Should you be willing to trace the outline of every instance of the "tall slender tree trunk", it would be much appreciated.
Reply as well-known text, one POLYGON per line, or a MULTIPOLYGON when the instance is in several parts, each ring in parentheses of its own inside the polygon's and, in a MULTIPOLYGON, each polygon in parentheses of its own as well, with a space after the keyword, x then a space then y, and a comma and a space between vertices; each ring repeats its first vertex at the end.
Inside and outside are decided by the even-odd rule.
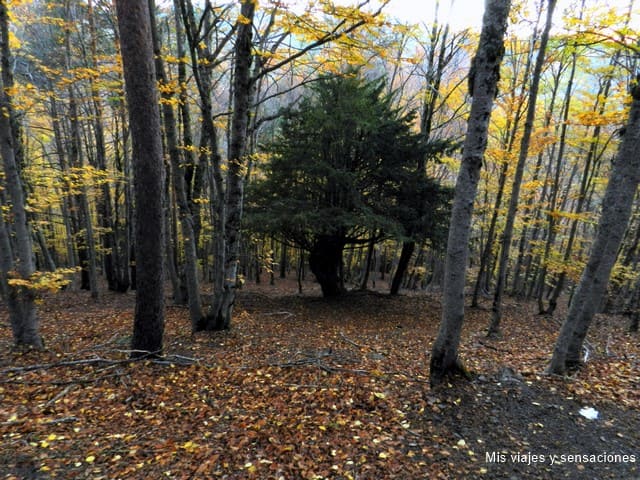
MULTIPOLYGON (((80 260, 81 274, 81 288, 90 290, 92 298, 97 298, 99 293, 97 275, 97 263, 94 232, 88 198, 88 188, 84 184, 79 187, 80 193, 75 196, 75 201, 78 212, 79 229, 84 229, 83 233, 76 233, 78 245, 78 256, 80 260)), ((68 85, 69 105, 70 138, 69 161, 71 167, 81 170, 84 165, 83 157, 80 118, 78 110, 78 105, 73 83, 68 85)), ((72 68, 72 58, 70 29, 66 27, 64 36, 66 69, 70 72, 72 68)), ((65 10, 68 20, 72 18, 70 1, 66 1, 65 10)))
POLYGON ((217 268, 217 275, 222 277, 215 283, 222 287, 214 292, 214 298, 205 329, 222 330, 230 328, 236 291, 240 242, 240 226, 243 208, 244 172, 250 102, 255 81, 251 77, 253 21, 256 4, 251 0, 241 0, 241 14, 245 20, 238 25, 236 37, 233 85, 233 111, 231 122, 229 157, 224 205, 224 237, 216 248, 224 248, 224 268, 217 268))
MULTIPOLYGON (((488 294, 495 260, 493 253, 497 223, 504 194, 509 166, 509 154, 503 161, 498 180, 498 188, 487 235, 487 240, 480 259, 480 264, 472 298, 471 307, 477 307, 481 289, 488 294)), ((521 89, 517 91, 518 75, 514 73, 510 88, 511 103, 517 104, 515 112, 507 117, 503 142, 503 149, 510 154, 513 150, 519 128, 528 88, 526 84, 531 68, 534 48, 537 40, 538 26, 542 8, 540 8, 531 43, 531 48, 528 54, 522 78, 521 89)))
POLYGON ((490 276, 490 266, 493 255, 493 246, 498 217, 498 213, 501 206, 507 176, 508 166, 508 162, 504 161, 501 167, 498 182, 498 190, 485 242, 480 258, 480 262, 473 293, 471 304, 472 307, 478 307, 481 290, 485 293, 489 293, 490 276))
MULTIPOLYGON (((212 242, 213 246, 214 292, 223 292, 225 285, 224 271, 227 253, 225 241, 226 224, 225 219, 225 189, 221 158, 218 145, 217 131, 213 121, 213 112, 211 98, 212 81, 210 68, 201 59, 210 57, 206 42, 202 41, 198 33, 199 29, 196 23, 193 5, 190 0, 175 0, 174 4, 179 10, 185 27, 194 78, 198 89, 201 118, 201 125, 199 165, 208 165, 206 169, 206 178, 211 196, 210 211, 214 229, 212 242)), ((194 237, 198 237, 199 211, 196 207, 195 198, 199 193, 204 179, 203 170, 199 168, 195 170, 188 168, 185 174, 187 184, 192 186, 193 192, 189 198, 194 224, 194 237)), ((196 325, 196 330, 213 330, 217 328, 217 313, 220 309, 220 295, 214 293, 214 300, 207 315, 196 325)), ((190 139, 185 138, 189 133, 187 111, 183 108, 181 112, 183 116, 185 144, 190 145, 190 139)), ((207 12, 200 22, 205 32, 210 29, 208 14, 207 12)))
MULTIPOLYGON (((187 188, 183 172, 179 146, 175 115, 171 101, 172 93, 163 93, 162 109, 165 135, 168 154, 171 164, 171 175, 182 233, 185 262, 184 272, 186 281, 188 302, 192 329, 195 331, 203 316, 199 285, 196 239, 193 224, 194 224, 187 198, 187 188)), ((162 59, 160 46, 155 24, 155 0, 149 0, 149 5, 154 46, 156 74, 159 82, 163 85, 167 85, 168 81, 162 59)))
POLYGON ((11 284, 11 280, 29 281, 35 269, 32 240, 27 218, 25 193, 15 150, 21 150, 16 143, 19 137, 17 123, 9 95, 7 82, 12 82, 10 70, 11 61, 9 45, 9 26, 6 2, 2 1, 0 5, 0 65, 2 69, 2 83, 0 91, 0 155, 2 159, 4 171, 4 182, 10 204, 10 224, 4 220, 4 213, 0 210, 0 276, 1 290, 7 302, 13 335, 15 344, 43 348, 43 342, 39 332, 39 321, 34 292, 29 286, 11 284))
POLYGON ((446 258, 442 318, 437 337, 433 345, 430 363, 430 379, 432 386, 440 384, 446 377, 465 371, 458 357, 461 330, 464 319, 464 297, 470 228, 480 171, 487 144, 489 122, 499 79, 499 72, 504 50, 504 39, 511 2, 507 0, 486 0, 482 31, 477 52, 472 64, 469 85, 473 98, 463 150, 463 157, 456 185, 451 217, 446 258))
POLYGON ((116 170, 124 180, 118 180, 115 185, 113 218, 114 232, 114 254, 116 278, 116 292, 125 293, 131 285, 130 258, 130 241, 128 216, 131 207, 130 192, 129 158, 126 145, 128 136, 126 129, 125 115, 123 111, 123 102, 119 102, 118 106, 114 106, 114 118, 115 122, 114 135, 114 161, 116 170), (123 198, 123 203, 119 200, 123 198))
MULTIPOLYGON (((563 106, 563 121, 560 130, 560 135, 556 160, 554 182, 551 188, 551 195, 548 218, 547 235, 543 257, 538 282, 538 290, 537 294, 538 309, 540 314, 545 314, 546 310, 543 299, 547 273, 547 266, 548 260, 551 250, 556 238, 556 224, 557 220, 555 215, 558 204, 558 196, 560 189, 560 179, 564 157, 564 153, 566 146, 566 136, 574 83, 578 58, 578 53, 574 50, 572 54, 572 60, 570 73, 566 88, 563 106)), ((584 0, 583 0, 580 15, 581 17, 584 9, 584 0)))
POLYGON ((551 373, 562 375, 582 364, 581 356, 583 343, 594 315, 600 306, 628 224, 634 199, 640 179, 640 120, 640 75, 638 75, 631 91, 632 102, 627 125, 613 167, 606 190, 597 234, 586 266, 572 300, 570 308, 555 345, 552 360, 547 370, 551 373))
POLYGON ((162 353, 164 327, 164 221, 163 210, 164 170, 158 95, 156 80, 148 0, 117 0, 116 4, 121 46, 133 149, 136 211, 135 242, 136 277, 136 302, 132 344, 132 356, 162 353))
MULTIPOLYGON (((115 245, 111 188, 108 182, 103 182, 100 187, 101 194, 96 201, 96 209, 101 230, 100 237, 102 244, 104 270, 109 290, 114 291, 119 291, 116 272, 115 245)), ((92 96, 93 114, 93 125, 96 153, 95 165, 97 169, 107 172, 105 138, 103 122, 103 109, 100 97, 100 89, 95 79, 92 75, 89 79, 92 96)), ((88 19, 90 32, 91 68, 98 69, 97 34, 92 0, 87 2, 88 12, 88 19)))
MULTIPOLYGON (((178 272, 177 258, 179 246, 176 231, 178 226, 173 222, 174 202, 172 188, 170 179, 166 180, 164 211, 165 231, 165 257, 166 273, 172 286, 172 297, 175 305, 186 305, 188 295, 178 272)), ((173 174, 171 164, 165 164, 165 168, 170 172, 169 177, 173 174)))
POLYGON ((375 254, 375 234, 373 234, 368 244, 367 248, 367 252, 363 268, 362 277, 360 286, 360 290, 365 291, 367 288, 368 283, 372 266, 372 261, 375 254))
POLYGON ((547 17, 540 43, 538 54, 532 76, 528 108, 520 148, 519 156, 512 187, 506 223, 502 238, 497 281, 492 309, 492 319, 486 336, 494 336, 500 333, 500 324, 502 313, 502 299, 506 285, 507 267, 519 200, 520 189, 524 172, 525 163, 528 157, 528 153, 535 115, 540 79, 546 53, 546 49, 549 37, 556 0, 549 0, 547 7, 547 17))
MULTIPOLYGON (((73 198, 69 195, 63 193, 61 204, 61 210, 65 227, 66 239, 66 246, 67 266, 75 267, 78 263, 77 253, 74 249, 74 223, 76 223, 73 217, 74 213, 72 208, 73 198)), ((68 174, 68 167, 65 155, 57 103, 55 95, 51 95, 49 100, 51 121, 54 139, 56 154, 58 161, 58 167, 65 176, 68 174)))
MULTIPOLYGON (((540 218, 540 209, 534 207, 536 202, 544 203, 547 195, 549 174, 547 170, 543 184, 542 190, 538 198, 532 196, 527 202, 525 206, 525 214, 523 220, 523 227, 519 243, 518 253, 513 275, 514 279, 512 289, 514 294, 524 294, 528 281, 531 286, 533 281, 529 282, 533 265, 533 254, 531 251, 531 243, 537 239, 540 231, 538 219, 540 218), (524 267, 524 274, 521 272, 524 267), (529 229, 532 225, 530 234, 529 229)), ((560 84, 559 80, 561 69, 559 69, 558 76, 553 84, 549 102, 549 107, 545 113, 544 128, 546 131, 551 123, 558 90, 560 84)), ((540 176, 542 165, 544 159, 543 152, 539 152, 534 168, 532 181, 537 182, 540 176)))
POLYGON ((279 273, 279 278, 283 279, 287 278, 286 277, 288 258, 288 247, 286 243, 282 242, 280 245, 281 250, 280 250, 279 273))
MULTIPOLYGON (((596 125, 592 133, 581 181, 579 193, 574 212, 576 214, 581 214, 587 202, 587 196, 595 177, 594 173, 597 167, 600 156, 598 149, 600 145, 600 136, 602 128, 600 125, 596 125)), ((567 270, 562 270, 559 275, 552 292, 546 312, 549 315, 553 315, 557 306, 560 295, 563 290, 567 276, 567 270)), ((596 97, 596 103, 594 107, 594 111, 601 115, 605 113, 606 101, 608 97, 613 79, 612 75, 607 75, 604 85, 602 85, 596 97)), ((579 219, 573 219, 563 259, 565 265, 570 261, 573 251, 573 247, 577 233, 579 219)), ((612 67, 618 64, 622 52, 617 51, 609 63, 612 67)))
POLYGON ((191 110, 189 104, 189 96, 187 72, 185 59, 187 55, 184 43, 184 30, 181 13, 180 0, 174 0, 174 4, 176 36, 176 48, 179 61, 177 68, 177 79, 179 87, 178 97, 179 101, 179 110, 182 129, 183 163, 183 172, 188 205, 193 225, 193 236, 197 251, 200 237, 201 225, 200 215, 202 210, 201 205, 197 200, 202 192, 206 168, 199 162, 206 159, 205 155, 196 156, 193 149, 194 143, 192 132, 191 110))

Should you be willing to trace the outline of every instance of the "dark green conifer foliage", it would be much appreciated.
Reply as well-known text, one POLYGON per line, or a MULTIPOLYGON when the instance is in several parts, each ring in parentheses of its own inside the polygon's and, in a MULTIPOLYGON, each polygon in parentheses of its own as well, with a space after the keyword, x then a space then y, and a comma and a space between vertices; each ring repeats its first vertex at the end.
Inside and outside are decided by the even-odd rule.
POLYGON ((283 118, 279 136, 265 148, 270 155, 263 177, 250 186, 248 206, 250 222, 253 228, 280 233, 288 240, 308 251, 310 268, 321 286, 324 296, 336 296, 344 291, 341 272, 343 250, 346 245, 367 243, 373 234, 378 239, 392 236, 404 238, 422 235, 444 238, 441 226, 447 223, 448 190, 441 187, 423 173, 426 156, 435 157, 453 146, 448 142, 425 144, 418 133, 413 132, 414 114, 402 114, 391 105, 392 98, 384 95, 385 86, 382 80, 367 81, 350 72, 342 76, 319 80, 296 108, 288 111, 283 118))

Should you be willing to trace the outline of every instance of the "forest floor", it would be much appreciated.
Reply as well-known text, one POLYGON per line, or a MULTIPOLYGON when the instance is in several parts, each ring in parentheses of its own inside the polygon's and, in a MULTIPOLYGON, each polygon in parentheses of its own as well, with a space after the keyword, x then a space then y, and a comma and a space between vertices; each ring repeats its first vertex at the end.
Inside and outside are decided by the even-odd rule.
POLYGON ((209 478, 250 479, 640 479, 640 337, 626 333, 626 320, 618 317, 598 317, 589 337, 589 359, 584 369, 570 379, 544 375, 560 321, 536 315, 533 305, 509 300, 505 307, 502 339, 489 341, 483 336, 490 317, 489 309, 467 309, 461 354, 474 379, 431 390, 428 383, 429 352, 439 324, 440 306, 437 295, 416 294, 393 297, 376 292, 355 293, 333 301, 324 300, 310 283, 299 296, 294 283, 278 281, 276 285, 247 286, 239 295, 231 331, 191 335, 186 308, 168 305, 164 361, 131 361, 127 359, 135 296, 105 293, 95 302, 86 293, 66 292, 44 298, 40 308, 47 351, 14 351, 5 307, 0 305, 0 479, 202 479, 209 478), (600 412, 593 421, 578 413, 585 406, 600 412))

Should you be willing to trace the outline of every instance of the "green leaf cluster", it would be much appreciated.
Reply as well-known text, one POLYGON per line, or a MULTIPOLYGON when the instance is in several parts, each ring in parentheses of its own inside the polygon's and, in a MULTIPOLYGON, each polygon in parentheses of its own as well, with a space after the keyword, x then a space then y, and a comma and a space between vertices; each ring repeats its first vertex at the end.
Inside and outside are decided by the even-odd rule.
POLYGON ((440 237, 448 216, 448 202, 451 196, 450 191, 427 177, 424 166, 427 158, 436 158, 455 147, 449 141, 427 143, 420 134, 414 131, 415 113, 403 114, 392 106, 392 97, 384 94, 385 82, 379 79, 371 81, 351 72, 337 77, 326 77, 317 82, 297 106, 288 110, 282 119, 279 135, 264 147, 268 158, 263 176, 249 187, 247 207, 250 226, 257 230, 282 233, 286 239, 305 249, 310 249, 319 237, 339 237, 342 244, 361 243, 372 236, 402 238, 436 234, 440 237))

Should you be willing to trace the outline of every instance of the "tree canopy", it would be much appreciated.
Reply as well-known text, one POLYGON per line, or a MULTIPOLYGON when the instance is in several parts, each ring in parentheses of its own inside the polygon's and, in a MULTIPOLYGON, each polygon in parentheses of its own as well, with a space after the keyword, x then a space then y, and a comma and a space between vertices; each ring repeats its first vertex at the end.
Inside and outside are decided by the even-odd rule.
POLYGON ((279 232, 298 246, 311 252, 310 267, 320 282, 325 295, 336 295, 342 290, 340 272, 342 250, 346 244, 358 244, 389 236, 402 237, 425 235, 439 242, 447 208, 448 190, 429 178, 420 170, 427 156, 434 158, 453 147, 453 142, 445 141, 429 144, 413 128, 415 113, 402 113, 392 106, 393 95, 384 95, 385 83, 382 79, 367 80, 353 71, 342 75, 322 78, 311 87, 298 106, 289 109, 284 115, 278 135, 264 147, 269 156, 263 175, 253 186, 250 206, 254 225, 272 232, 279 232))

